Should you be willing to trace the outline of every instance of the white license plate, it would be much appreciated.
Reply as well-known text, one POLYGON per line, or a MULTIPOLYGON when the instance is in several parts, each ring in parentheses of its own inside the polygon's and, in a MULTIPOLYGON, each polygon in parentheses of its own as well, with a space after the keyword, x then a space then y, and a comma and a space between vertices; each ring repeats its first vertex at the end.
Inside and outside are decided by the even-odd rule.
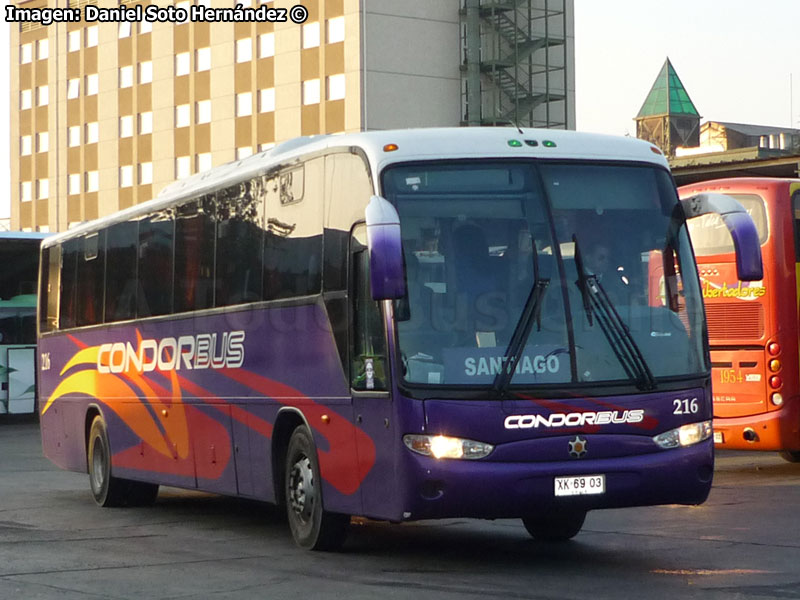
POLYGON ((719 431, 715 431, 713 434, 713 440, 715 444, 721 444, 725 441, 724 440, 723 432, 719 431))
POLYGON ((556 477, 554 481, 554 490, 555 496, 597 495, 605 493, 605 475, 600 474, 594 475, 585 475, 565 477, 556 477))

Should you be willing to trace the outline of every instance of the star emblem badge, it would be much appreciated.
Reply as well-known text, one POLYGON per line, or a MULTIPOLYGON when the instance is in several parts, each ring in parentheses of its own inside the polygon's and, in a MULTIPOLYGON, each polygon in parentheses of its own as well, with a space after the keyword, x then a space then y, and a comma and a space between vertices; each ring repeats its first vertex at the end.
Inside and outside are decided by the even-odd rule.
POLYGON ((569 456, 573 458, 582 458, 587 452, 587 448, 588 444, 587 441, 579 436, 576 436, 574 439, 569 441, 569 456))

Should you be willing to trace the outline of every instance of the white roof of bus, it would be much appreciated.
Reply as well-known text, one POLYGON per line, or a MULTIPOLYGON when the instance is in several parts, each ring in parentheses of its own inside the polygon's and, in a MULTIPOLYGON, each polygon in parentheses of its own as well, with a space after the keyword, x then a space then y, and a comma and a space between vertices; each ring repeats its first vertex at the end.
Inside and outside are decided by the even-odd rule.
POLYGON ((166 186, 155 199, 89 223, 85 223, 66 232, 48 238, 43 245, 47 246, 172 205, 177 200, 197 194, 205 190, 212 191, 240 179, 250 177, 266 169, 291 162, 303 156, 338 147, 362 149, 368 157, 373 174, 379 173, 387 164, 417 160, 487 158, 538 158, 631 161, 652 163, 668 168, 667 160, 660 151, 650 143, 637 139, 561 130, 471 127, 458 128, 430 128, 378 131, 338 135, 324 135, 296 138, 244 159, 228 163, 166 186), (383 149, 386 144, 397 144, 397 150, 387 152, 383 149), (533 139, 539 144, 531 147, 526 142, 533 139), (520 146, 509 145, 512 140, 520 142, 520 146), (553 143, 544 146, 545 141, 553 143))

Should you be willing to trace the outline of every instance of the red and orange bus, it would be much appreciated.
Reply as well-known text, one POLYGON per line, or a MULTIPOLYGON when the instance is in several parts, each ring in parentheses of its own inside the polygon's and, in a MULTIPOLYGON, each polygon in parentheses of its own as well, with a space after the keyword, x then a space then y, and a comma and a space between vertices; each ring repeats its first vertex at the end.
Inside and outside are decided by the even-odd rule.
POLYGON ((712 387, 714 411, 714 439, 718 448, 779 451, 784 458, 793 462, 800 462, 800 400, 798 304, 800 297, 800 179, 733 178, 703 182, 682 187, 679 191, 683 198, 700 193, 719 193, 732 196, 743 205, 756 224, 762 246, 764 277, 762 281, 740 282, 736 276, 734 247, 727 229, 717 215, 709 214, 690 221, 689 229, 697 259, 708 324, 712 366, 712 387))

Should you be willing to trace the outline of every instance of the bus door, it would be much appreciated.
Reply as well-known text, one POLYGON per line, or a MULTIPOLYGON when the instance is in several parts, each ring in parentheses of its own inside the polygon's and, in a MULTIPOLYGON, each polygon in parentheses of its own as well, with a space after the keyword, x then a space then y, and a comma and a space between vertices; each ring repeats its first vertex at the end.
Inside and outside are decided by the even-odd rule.
POLYGON ((390 371, 387 353, 385 320, 381 304, 372 298, 369 273, 369 252, 367 248, 366 225, 356 225, 350 240, 349 288, 350 295, 350 381, 356 427, 364 432, 367 436, 357 436, 359 475, 363 476, 372 464, 371 476, 364 479, 361 485, 363 512, 366 516, 384 515, 386 509, 396 498, 393 487, 395 466, 394 449, 395 428, 389 382, 390 371))

